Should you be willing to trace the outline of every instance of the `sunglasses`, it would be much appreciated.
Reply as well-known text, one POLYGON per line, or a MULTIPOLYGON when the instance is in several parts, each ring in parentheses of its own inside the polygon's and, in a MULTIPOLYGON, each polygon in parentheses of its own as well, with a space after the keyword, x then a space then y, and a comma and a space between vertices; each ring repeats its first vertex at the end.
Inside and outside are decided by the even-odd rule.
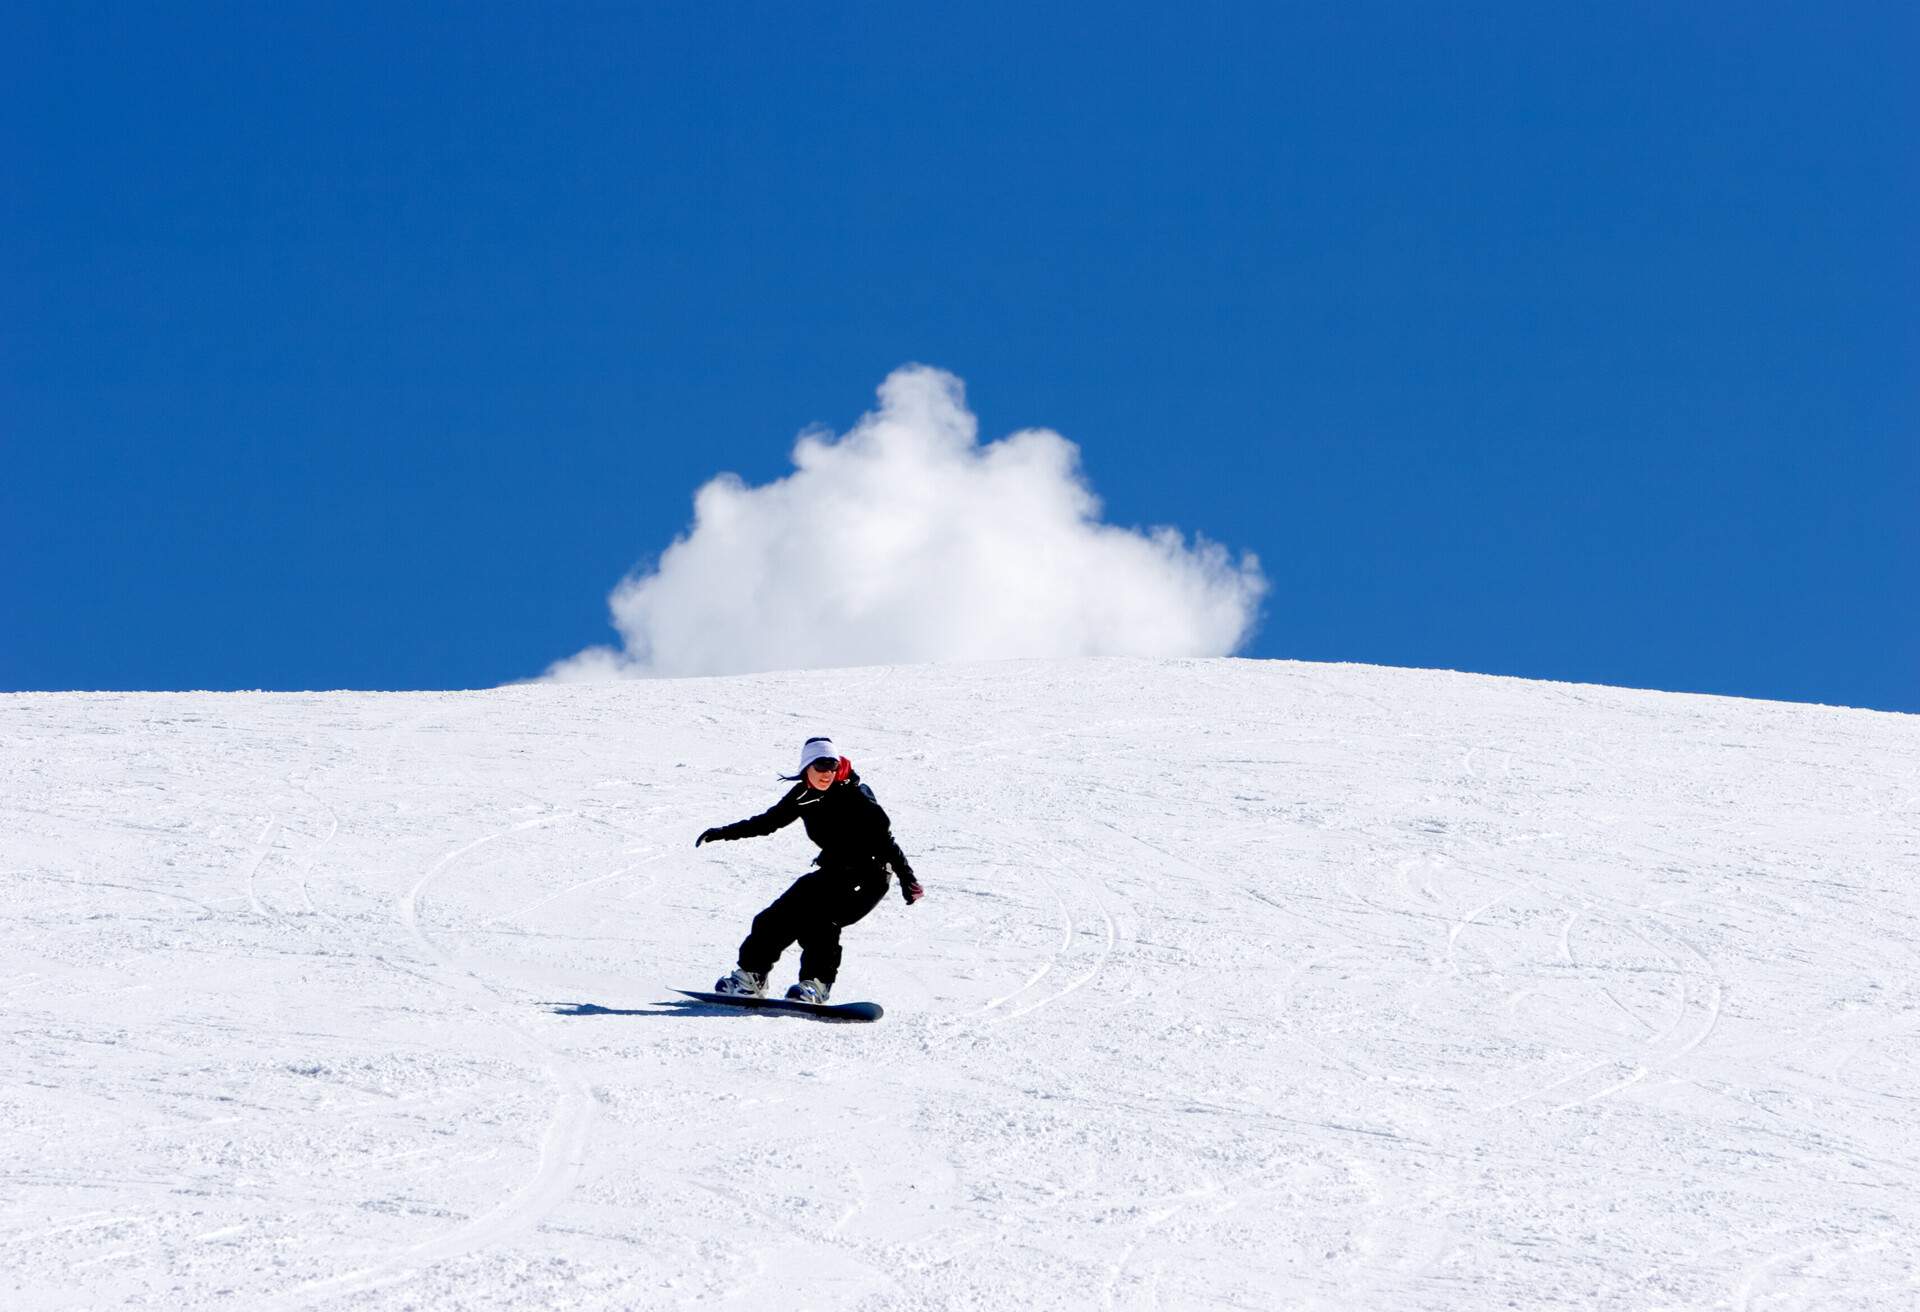
POLYGON ((809 764, 806 768, 812 771, 837 772, 839 763, 837 759, 831 758, 819 758, 809 764))

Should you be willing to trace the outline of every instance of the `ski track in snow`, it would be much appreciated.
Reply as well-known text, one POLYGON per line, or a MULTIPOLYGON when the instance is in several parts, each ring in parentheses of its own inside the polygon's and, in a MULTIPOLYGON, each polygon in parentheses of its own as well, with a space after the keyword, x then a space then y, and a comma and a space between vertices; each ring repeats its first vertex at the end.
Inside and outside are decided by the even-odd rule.
MULTIPOLYGON (((276 1305, 307 1308, 342 1295, 377 1288, 406 1279, 413 1271, 494 1244, 531 1227, 568 1197, 581 1173, 595 1105, 591 1090, 568 1062, 517 1024, 509 1012, 500 1016, 500 1024, 540 1057, 543 1074, 556 1090, 550 1119, 532 1178, 490 1211, 436 1238, 409 1244, 365 1267, 296 1288, 276 1305)), ((429 886, 463 858, 482 846, 571 818, 571 813, 561 812, 514 823, 461 846, 434 863, 400 900, 396 912, 423 953, 443 973, 458 973, 489 994, 495 992, 479 974, 452 967, 422 922, 422 899, 429 886)), ((483 1003, 477 1009, 491 1012, 503 1009, 483 1003)))
POLYGON ((462 694, 0 696, 0 868, 8 882, 0 1245, 9 1308, 146 1305, 176 1308, 1313 1308, 1880 1309, 1920 1304, 1920 1155, 1911 1146, 1920 1036, 1920 722, 1911 717, 1423 672, 1246 661, 1087 661, 874 669, 462 694), (914 909, 892 896, 848 933, 839 996, 883 1001, 882 1023, 849 1027, 659 1005, 725 970, 750 918, 807 864, 801 833, 692 849, 699 829, 764 810, 798 740, 829 731, 877 791, 930 892, 914 909))

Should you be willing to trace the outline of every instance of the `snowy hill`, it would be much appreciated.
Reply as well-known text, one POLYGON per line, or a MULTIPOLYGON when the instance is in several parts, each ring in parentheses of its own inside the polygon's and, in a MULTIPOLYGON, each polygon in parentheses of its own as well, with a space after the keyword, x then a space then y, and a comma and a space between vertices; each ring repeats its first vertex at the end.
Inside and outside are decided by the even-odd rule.
POLYGON ((1884 1309, 1920 1305, 1920 719, 1895 715, 1442 674, 1269 662, 1113 660, 903 668, 439 694, 9 696, 0 699, 0 862, 7 894, 0 1112, 0 1291, 8 1308, 795 1308, 1884 1309), (831 733, 885 803, 929 893, 914 909, 892 895, 849 933, 837 997, 883 1001, 887 1019, 858 1027, 658 1005, 723 973, 749 920, 811 856, 801 831, 694 850, 695 834, 770 806, 803 737, 831 733))

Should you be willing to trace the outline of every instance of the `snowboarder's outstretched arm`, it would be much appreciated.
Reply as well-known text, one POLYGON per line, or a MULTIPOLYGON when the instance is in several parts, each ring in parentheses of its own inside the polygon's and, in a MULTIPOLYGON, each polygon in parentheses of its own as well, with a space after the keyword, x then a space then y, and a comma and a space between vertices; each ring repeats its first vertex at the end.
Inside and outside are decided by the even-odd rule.
POLYGON ((774 833, 799 818, 798 800, 805 789, 803 785, 797 789, 789 791, 775 806, 757 816, 731 824, 707 829, 696 840, 696 847, 707 841, 721 841, 763 836, 774 833))
POLYGON ((910 863, 891 832, 890 821, 870 789, 860 784, 858 791, 868 805, 865 811, 870 843, 883 862, 890 867, 898 879, 902 896, 910 905, 918 901, 925 893, 914 874, 910 863))

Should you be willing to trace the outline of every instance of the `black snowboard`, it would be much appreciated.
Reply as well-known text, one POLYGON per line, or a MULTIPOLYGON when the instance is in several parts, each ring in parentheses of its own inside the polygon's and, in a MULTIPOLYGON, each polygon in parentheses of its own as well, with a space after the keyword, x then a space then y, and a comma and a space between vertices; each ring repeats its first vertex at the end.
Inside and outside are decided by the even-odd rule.
POLYGON ((836 1003, 814 1003, 791 999, 738 994, 727 994, 674 989, 678 994, 706 1003, 752 1009, 789 1012, 807 1015, 823 1020, 871 1022, 879 1020, 884 1013, 880 1005, 872 1002, 836 1003))

